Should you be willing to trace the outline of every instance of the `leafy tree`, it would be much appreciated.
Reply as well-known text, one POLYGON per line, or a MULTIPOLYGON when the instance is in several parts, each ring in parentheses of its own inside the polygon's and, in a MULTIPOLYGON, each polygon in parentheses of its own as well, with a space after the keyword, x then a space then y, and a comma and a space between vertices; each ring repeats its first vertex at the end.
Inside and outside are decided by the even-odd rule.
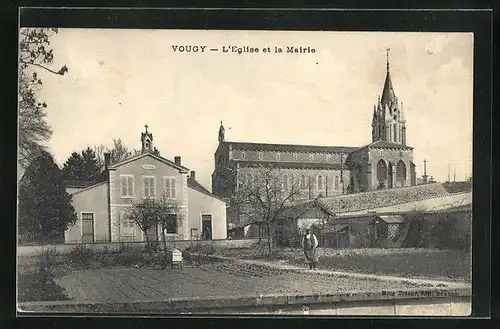
MULTIPOLYGON (((97 159, 97 163, 101 172, 104 168, 104 153, 109 151, 110 155, 110 164, 114 164, 125 160, 133 156, 137 156, 143 152, 139 149, 131 149, 125 146, 123 142, 120 138, 116 138, 118 139, 113 139, 113 144, 111 148, 106 147, 103 143, 92 147, 97 159)), ((159 156, 160 154, 159 150, 155 147, 152 153, 159 156)))
POLYGON ((53 70, 49 66, 53 61, 53 52, 50 48, 50 39, 57 31, 57 29, 46 29, 24 28, 20 32, 19 81, 19 93, 18 97, 19 113, 18 112, 19 147, 18 160, 21 167, 25 169, 31 160, 45 148, 43 143, 49 140, 52 134, 52 131, 46 120, 46 112, 47 104, 38 99, 38 93, 42 85, 42 81, 35 70, 39 69, 43 69, 54 74, 63 75, 69 71, 65 65, 58 70, 53 70))
POLYGON ((70 224, 76 223, 77 217, 75 211, 71 203, 72 199, 65 189, 60 170, 49 153, 42 150, 39 156, 28 166, 19 186, 19 202, 18 225, 20 233, 27 236, 34 241, 38 241, 57 236, 64 232, 70 224))
POLYGON ((166 240, 165 231, 167 228, 172 229, 177 228, 177 224, 178 204, 176 200, 169 199, 164 195, 159 199, 157 199, 150 197, 145 198, 139 202, 131 201, 132 206, 126 213, 125 218, 130 221, 134 222, 144 233, 148 246, 151 246, 148 249, 151 253, 154 247, 158 245, 160 236, 163 243, 163 248, 166 253, 166 240), (155 240, 151 241, 149 234, 153 228, 155 232, 155 240), (160 230, 160 234, 158 234, 158 229, 160 230))
POLYGON ((272 255, 274 229, 278 223, 280 217, 285 211, 290 206, 296 201, 302 199, 301 195, 306 191, 301 186, 299 179, 292 176, 284 171, 264 166, 260 166, 254 169, 251 174, 239 180, 236 192, 232 198, 231 203, 238 211, 241 218, 246 218, 246 224, 255 224, 267 230, 268 238, 268 257, 272 255), (285 174, 287 174, 287 182, 284 181, 285 174))
POLYGON ((66 162, 62 170, 62 174, 64 179, 69 180, 93 180, 97 179, 100 173, 100 167, 94 150, 87 146, 87 149, 83 150, 81 154, 74 152, 66 162))

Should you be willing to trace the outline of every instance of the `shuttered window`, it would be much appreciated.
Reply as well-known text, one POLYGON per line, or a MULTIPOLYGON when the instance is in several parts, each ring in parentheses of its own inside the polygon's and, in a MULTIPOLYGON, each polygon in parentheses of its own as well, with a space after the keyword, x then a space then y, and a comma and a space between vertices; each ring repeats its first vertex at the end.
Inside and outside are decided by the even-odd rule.
POLYGON ((175 178, 169 177, 165 177, 164 180, 164 190, 166 197, 171 198, 175 198, 176 196, 176 182, 175 178))
POLYGON ((133 197, 134 195, 134 177, 130 175, 121 175, 121 197, 133 197))

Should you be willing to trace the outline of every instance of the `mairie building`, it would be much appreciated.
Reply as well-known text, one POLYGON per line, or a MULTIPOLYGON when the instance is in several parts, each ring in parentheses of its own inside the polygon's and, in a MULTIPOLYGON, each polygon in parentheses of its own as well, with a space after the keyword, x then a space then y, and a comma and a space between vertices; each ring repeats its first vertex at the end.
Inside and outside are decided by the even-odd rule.
POLYGON ((153 134, 147 131, 141 133, 142 153, 118 163, 110 164, 110 155, 105 153, 105 168, 101 182, 67 182, 66 187, 68 193, 72 195, 72 202, 78 217, 77 222, 65 231, 65 243, 88 243, 103 242, 146 241, 146 233, 152 239, 163 237, 156 228, 144 233, 135 222, 130 220, 127 215, 127 210, 147 197, 158 199, 164 196, 177 202, 178 210, 174 215, 176 225, 166 228, 165 237, 170 240, 217 239, 227 239, 226 203, 219 197, 211 193, 196 180, 195 172, 182 165, 180 156, 176 156, 173 161, 153 153, 153 134))
POLYGON ((323 146, 276 144, 226 141, 225 136, 225 129, 221 122, 218 135, 219 145, 214 155, 215 161, 215 168, 212 175, 212 192, 216 195, 227 198, 236 193, 238 179, 251 179, 256 170, 261 170, 262 166, 279 169, 285 188, 291 180, 300 182, 303 199, 315 199, 319 197, 330 197, 350 193, 357 193, 383 189, 389 189, 416 185, 415 165, 413 161, 413 148, 408 145, 406 125, 402 102, 396 96, 391 79, 389 61, 387 57, 387 70, 382 92, 373 108, 371 143, 360 147, 344 146, 323 146))

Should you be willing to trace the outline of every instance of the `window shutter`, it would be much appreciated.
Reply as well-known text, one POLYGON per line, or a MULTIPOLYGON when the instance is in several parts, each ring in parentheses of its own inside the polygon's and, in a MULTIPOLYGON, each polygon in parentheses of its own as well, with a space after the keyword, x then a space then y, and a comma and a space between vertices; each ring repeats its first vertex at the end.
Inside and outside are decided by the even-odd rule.
POLYGON ((121 194, 122 196, 126 196, 127 194, 127 187, 126 182, 127 184, 126 177, 121 177, 121 194))
POLYGON ((128 183, 128 196, 133 196, 133 177, 127 177, 128 183))
POLYGON ((165 192, 167 197, 171 197, 170 192, 170 180, 169 178, 165 178, 165 192))
POLYGON ((172 192, 172 196, 170 197, 175 197, 176 195, 176 188, 175 179, 172 179, 171 186, 172 192))

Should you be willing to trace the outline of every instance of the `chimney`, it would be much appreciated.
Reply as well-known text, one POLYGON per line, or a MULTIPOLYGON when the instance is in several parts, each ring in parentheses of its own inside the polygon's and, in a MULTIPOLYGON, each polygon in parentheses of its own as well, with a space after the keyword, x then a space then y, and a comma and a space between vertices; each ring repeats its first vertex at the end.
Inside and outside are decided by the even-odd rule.
POLYGON ((195 180, 195 171, 191 171, 190 173, 190 177, 194 180, 195 180))
POLYGON ((175 156, 174 159, 174 161, 177 166, 181 166, 181 157, 179 156, 175 156))
POLYGON ((108 170, 108 168, 110 164, 110 154, 111 153, 108 152, 104 153, 104 170, 108 170))

